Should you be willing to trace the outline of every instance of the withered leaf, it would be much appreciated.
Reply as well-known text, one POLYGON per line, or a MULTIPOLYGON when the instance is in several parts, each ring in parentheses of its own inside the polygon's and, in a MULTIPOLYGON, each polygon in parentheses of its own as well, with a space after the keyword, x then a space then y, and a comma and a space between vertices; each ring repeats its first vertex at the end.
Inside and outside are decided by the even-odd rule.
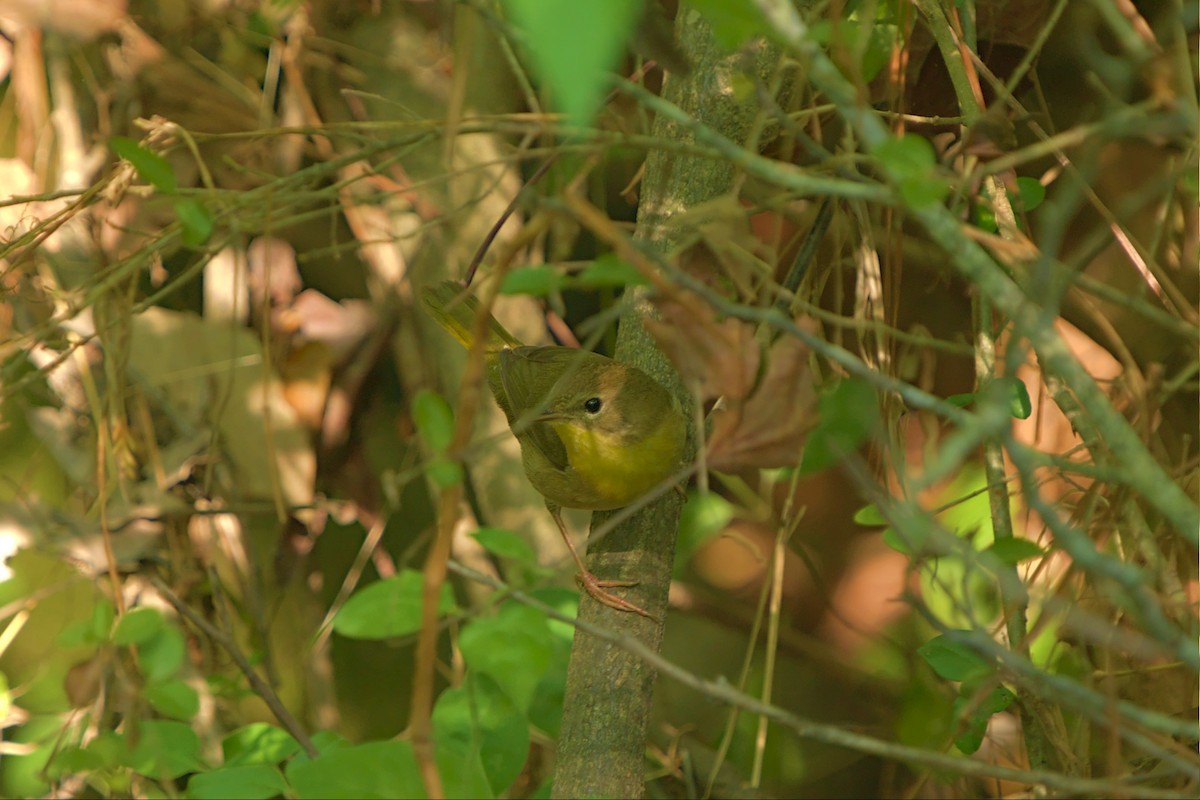
POLYGON ((683 293, 676 298, 663 300, 658 303, 662 319, 644 319, 645 327, 673 363, 688 386, 698 387, 702 401, 724 396, 727 400, 742 400, 750 394, 757 378, 761 360, 760 349, 750 324, 734 318, 717 321, 715 309, 692 294, 683 293))
POLYGON ((715 412, 707 446, 707 460, 710 467, 722 470, 731 470, 748 467, 773 468, 799 464, 806 435, 816 426, 818 397, 808 366, 809 348, 795 338, 787 337, 777 341, 770 349, 765 374, 749 398, 728 402, 725 409, 715 412))

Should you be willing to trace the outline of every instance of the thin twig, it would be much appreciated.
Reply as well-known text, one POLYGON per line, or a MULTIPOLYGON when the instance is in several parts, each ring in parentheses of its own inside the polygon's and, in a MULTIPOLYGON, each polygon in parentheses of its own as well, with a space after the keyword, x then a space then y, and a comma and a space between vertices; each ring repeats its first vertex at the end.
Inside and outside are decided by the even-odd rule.
POLYGON ((203 632, 208 638, 226 651, 244 674, 255 693, 260 696, 279 722, 300 744, 310 758, 318 758, 319 752, 305 730, 287 708, 267 682, 260 677, 236 643, 229 635, 214 626, 198 614, 185 603, 157 576, 151 575, 150 580, 162 595, 184 617, 203 632))

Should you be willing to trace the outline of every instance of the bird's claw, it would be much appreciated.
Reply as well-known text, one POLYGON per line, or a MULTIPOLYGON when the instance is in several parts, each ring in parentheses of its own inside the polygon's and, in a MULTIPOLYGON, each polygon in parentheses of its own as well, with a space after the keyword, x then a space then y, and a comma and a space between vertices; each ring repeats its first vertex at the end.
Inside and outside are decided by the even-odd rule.
POLYGON ((577 584, 595 600, 615 610, 624 612, 635 613, 652 620, 656 619, 640 607, 606 590, 608 588, 637 586, 638 581, 597 579, 589 570, 575 575, 577 584))

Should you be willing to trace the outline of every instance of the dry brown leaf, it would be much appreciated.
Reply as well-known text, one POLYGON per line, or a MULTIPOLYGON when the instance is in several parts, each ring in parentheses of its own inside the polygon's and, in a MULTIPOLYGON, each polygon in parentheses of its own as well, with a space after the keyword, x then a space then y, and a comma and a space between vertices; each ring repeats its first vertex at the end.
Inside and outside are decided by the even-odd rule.
MULTIPOLYGON (((686 292, 658 303, 662 319, 646 319, 644 324, 688 385, 698 388, 701 402, 722 397, 722 406, 715 411, 707 445, 708 465, 725 471, 747 467, 769 468, 797 464, 805 437, 816 423, 817 394, 808 369, 809 349, 797 339, 786 336, 773 344, 767 355, 767 364, 762 368, 763 355, 752 324, 732 318, 718 320, 714 309, 695 295, 686 292)), ((799 324, 815 332, 815 323, 805 320, 799 324)))
POLYGON ((678 300, 665 300, 658 303, 662 319, 647 318, 644 322, 646 328, 670 359, 688 385, 697 387, 703 401, 722 396, 735 401, 744 398, 752 391, 758 374, 761 357, 752 326, 735 318, 717 321, 715 311, 693 295, 683 294, 678 300))
POLYGON ((805 437, 816 424, 818 398, 808 367, 809 348, 797 339, 787 337, 777 341, 770 349, 765 374, 749 399, 728 403, 726 408, 715 413, 707 445, 707 460, 712 469, 731 470, 746 467, 770 468, 794 465, 799 462, 805 437))

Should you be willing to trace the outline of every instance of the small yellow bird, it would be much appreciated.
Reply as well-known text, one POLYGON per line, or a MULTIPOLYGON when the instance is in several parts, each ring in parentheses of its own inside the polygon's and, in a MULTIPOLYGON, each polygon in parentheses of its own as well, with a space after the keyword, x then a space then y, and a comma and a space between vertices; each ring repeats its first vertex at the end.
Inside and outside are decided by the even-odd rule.
MULTIPOLYGON (((585 566, 568 535, 560 513, 562 507, 601 511, 627 506, 671 476, 681 466, 687 426, 679 404, 661 385, 637 368, 588 351, 558 346, 524 346, 492 317, 485 349, 488 385, 521 446, 523 466, 532 486, 541 493, 580 571, 577 580, 594 599, 614 609, 650 616, 641 608, 605 590, 610 587, 631 586, 634 582, 599 580, 585 566)), ((424 289, 422 297, 428 313, 464 346, 470 348, 478 302, 454 281, 446 281, 424 289)))

